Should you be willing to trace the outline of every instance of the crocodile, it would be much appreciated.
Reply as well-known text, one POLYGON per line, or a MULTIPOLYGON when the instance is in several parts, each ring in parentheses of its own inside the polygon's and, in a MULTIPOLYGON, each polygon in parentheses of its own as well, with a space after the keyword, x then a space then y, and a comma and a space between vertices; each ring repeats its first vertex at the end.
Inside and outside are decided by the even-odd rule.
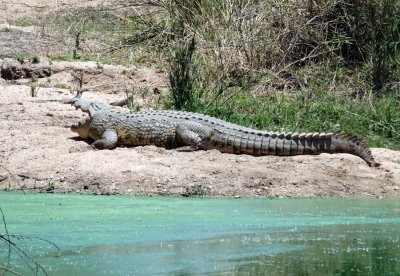
POLYGON ((86 100, 79 98, 74 98, 65 102, 89 114, 88 118, 71 127, 72 131, 77 133, 83 139, 94 139, 93 147, 97 149, 112 149, 119 145, 138 146, 153 145, 170 149, 174 148, 181 151, 188 151, 216 149, 223 153, 242 154, 257 156, 271 155, 282 156, 305 155, 317 155, 323 153, 348 153, 361 157, 370 167, 376 167, 380 165, 373 157, 369 148, 366 143, 351 134, 343 132, 325 133, 321 132, 309 133, 281 133, 255 130, 202 114, 182 111, 166 110, 150 110, 135 112, 115 108, 100 102, 86 100))

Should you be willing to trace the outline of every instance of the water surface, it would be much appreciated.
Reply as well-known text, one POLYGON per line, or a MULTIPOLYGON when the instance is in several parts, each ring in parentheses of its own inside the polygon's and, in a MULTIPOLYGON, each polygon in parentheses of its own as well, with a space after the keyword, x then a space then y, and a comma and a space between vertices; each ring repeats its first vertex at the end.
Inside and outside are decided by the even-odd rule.
MULTIPOLYGON (((395 198, 382 199, 366 198, 244 199, 202 199, 160 197, 92 196, 77 195, 1 193, 0 206, 4 212, 9 234, 35 236, 54 242, 61 250, 41 240, 33 239, 12 239, 16 244, 45 268, 48 275, 218 275, 222 274, 237 275, 400 275, 400 201, 395 198)), ((14 250, 8 267, 23 275, 32 274, 33 262, 27 259, 21 259, 14 250)), ((0 240, 0 267, 7 265, 8 247, 0 240)), ((0 234, 5 234, 4 224, 0 222, 0 234)))

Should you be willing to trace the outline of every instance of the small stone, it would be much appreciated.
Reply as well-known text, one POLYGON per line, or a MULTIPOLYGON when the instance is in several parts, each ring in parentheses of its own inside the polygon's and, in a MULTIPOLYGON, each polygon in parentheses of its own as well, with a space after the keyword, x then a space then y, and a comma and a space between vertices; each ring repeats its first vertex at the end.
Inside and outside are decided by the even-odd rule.
POLYGON ((394 190, 399 190, 400 188, 399 186, 394 186, 394 190))
POLYGON ((8 177, 8 175, 1 175, 0 173, 0 182, 1 182, 7 179, 8 177))

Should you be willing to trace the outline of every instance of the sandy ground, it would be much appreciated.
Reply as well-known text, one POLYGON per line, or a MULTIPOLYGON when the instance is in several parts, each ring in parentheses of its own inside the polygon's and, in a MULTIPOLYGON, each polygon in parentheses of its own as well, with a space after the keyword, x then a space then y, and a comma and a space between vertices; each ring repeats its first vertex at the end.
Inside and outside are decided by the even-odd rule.
MULTIPOLYGON (((373 154, 382 165, 380 168, 371 168, 360 158, 346 154, 286 157, 268 156, 264 157, 224 154, 215 151, 179 152, 151 146, 131 148, 121 147, 114 150, 93 150, 89 145, 89 141, 80 140, 76 134, 70 131, 69 127, 87 115, 60 101, 73 97, 68 89, 51 88, 54 83, 66 83, 72 86, 77 85, 73 77, 77 70, 86 70, 86 87, 103 87, 93 92, 85 92, 83 97, 109 103, 124 98, 125 94, 117 85, 124 78, 121 67, 108 66, 99 70, 94 62, 79 63, 59 62, 51 65, 58 70, 48 78, 39 79, 42 84, 48 84, 49 88, 40 87, 35 98, 31 96, 31 88, 28 80, 7 81, 0 78, 0 190, 29 190, 45 192, 78 192, 94 194, 171 195, 197 196, 261 197, 328 196, 336 195, 341 196, 356 195, 379 196, 400 195, 400 152, 384 149, 372 149, 373 154)), ((165 73, 147 68, 139 69, 132 79, 132 83, 146 83, 150 91, 165 87, 165 73)), ((144 100, 138 95, 136 101, 144 100)))
MULTIPOLYGON (((384 149, 372 149, 373 155, 383 165, 379 168, 371 168, 358 157, 346 154, 286 157, 267 156, 263 157, 223 154, 216 151, 178 152, 152 146, 132 148, 121 147, 114 150, 97 151, 92 149, 88 141, 83 141, 70 131, 69 127, 86 115, 70 106, 59 102, 73 96, 68 89, 53 88, 59 83, 77 89, 79 73, 84 71, 84 88, 90 89, 82 97, 108 103, 124 98, 127 88, 135 87, 135 100, 139 106, 146 107, 157 101, 159 92, 164 93, 167 88, 165 83, 166 72, 149 68, 124 68, 104 65, 100 67, 95 62, 54 62, 45 66, 52 67, 52 75, 38 80, 42 87, 35 91, 37 97, 32 97, 30 79, 8 80, 0 79, 0 190, 28 190, 44 192, 75 192, 95 194, 174 195, 193 196, 266 197, 323 196, 348 196, 352 195, 383 196, 400 195, 400 152, 384 149)), ((16 2, 0 0, 0 67, 7 63, 6 57, 14 58, 18 55, 40 55, 42 60, 50 52, 54 53, 65 51, 64 45, 37 35, 40 31, 36 26, 16 27, 8 25, 9 21, 28 17, 36 19, 47 11, 63 9, 67 6, 86 5, 96 5, 107 1, 83 1, 68 0, 52 1, 24 0, 16 2)))

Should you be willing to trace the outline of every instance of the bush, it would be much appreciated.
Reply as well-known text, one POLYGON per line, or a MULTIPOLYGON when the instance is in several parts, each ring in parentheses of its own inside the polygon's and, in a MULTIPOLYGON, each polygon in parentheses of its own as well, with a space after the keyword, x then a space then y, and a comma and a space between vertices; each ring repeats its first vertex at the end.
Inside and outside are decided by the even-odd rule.
POLYGON ((169 57, 169 81, 173 100, 173 104, 176 109, 183 109, 193 111, 195 106, 195 99, 194 95, 193 86, 195 76, 195 69, 193 63, 192 57, 195 50, 195 41, 193 37, 191 40, 187 41, 181 40, 171 49, 169 57))
POLYGON ((255 0, 233 1, 222 0, 216 1, 212 0, 196 1, 171 0, 162 2, 169 17, 171 38, 180 38, 182 33, 194 32, 198 43, 198 59, 203 60, 217 83, 221 80, 242 78, 257 71, 271 70, 283 78, 291 78, 293 70, 314 63, 329 63, 335 66, 356 66, 363 65, 368 72, 365 81, 370 82, 376 91, 380 91, 389 82, 398 79, 398 46, 400 42, 400 5, 398 1, 382 0, 362 0, 350 1, 332 0, 314 1, 306 0, 300 1, 278 0, 259 1, 255 0), (179 27, 173 24, 179 18, 179 27))

